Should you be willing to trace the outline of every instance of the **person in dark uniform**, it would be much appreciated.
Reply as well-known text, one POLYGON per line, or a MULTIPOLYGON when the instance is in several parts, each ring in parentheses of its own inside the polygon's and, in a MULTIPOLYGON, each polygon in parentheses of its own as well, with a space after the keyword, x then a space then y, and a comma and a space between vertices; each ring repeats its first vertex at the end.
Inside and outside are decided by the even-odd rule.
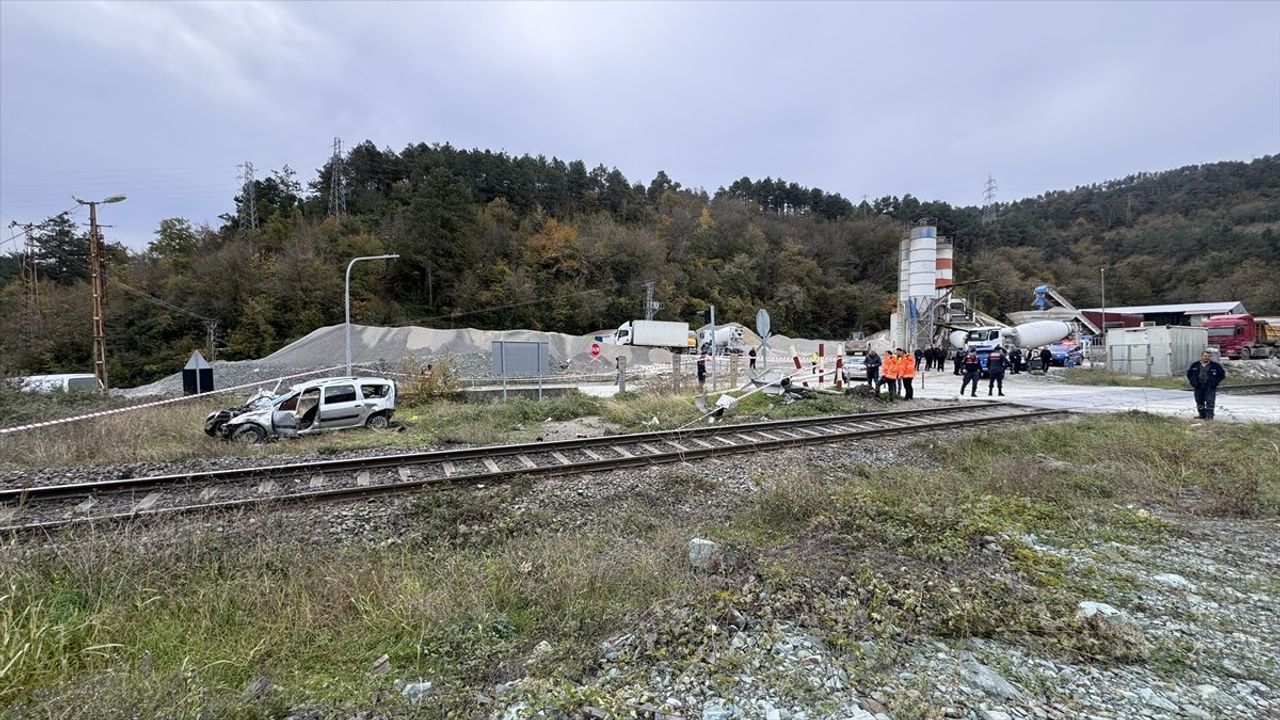
POLYGON ((878 383, 880 375, 881 359, 876 350, 870 350, 864 360, 864 366, 866 370, 866 377, 868 385, 874 390, 878 391, 878 383))
POLYGON ((1021 364, 1023 359, 1021 348, 1014 347, 1009 354, 1011 374, 1019 374, 1021 364))
POLYGON ((997 346, 988 355, 987 371, 989 376, 988 395, 992 395, 993 388, 998 388, 999 392, 999 396, 1004 396, 1003 389, 1003 380, 1008 362, 1005 350, 1002 346, 997 346))
POLYGON ((757 352, 754 347, 750 349, 748 354, 749 358, 749 369, 753 371, 756 369, 756 364, 757 352))
POLYGON ((1040 351, 1039 355, 1042 366, 1042 374, 1048 375, 1050 364, 1051 366, 1052 355, 1051 351, 1046 347, 1040 351))
POLYGON ((966 353, 963 349, 958 349, 953 357, 954 370, 953 374, 960 377, 963 363, 966 357, 966 353))
POLYGON ((924 358, 924 351, 917 347, 912 354, 914 362, 912 364, 912 370, 923 367, 922 363, 924 358))
POLYGON ((707 377, 706 356, 704 355, 700 355, 696 363, 697 380, 700 387, 704 386, 707 377))
POLYGON ((1226 376, 1224 368, 1218 363, 1212 360, 1212 353, 1208 350, 1204 350, 1199 361, 1191 364, 1186 374, 1187 378, 1193 389, 1199 419, 1213 420, 1216 397, 1216 390, 1219 384, 1226 376))
POLYGON ((971 396, 976 396, 976 391, 980 376, 981 370, 981 364, 976 352, 970 351, 965 356, 962 364, 963 372, 963 378, 960 395, 963 395, 967 386, 972 382, 972 391, 971 396))

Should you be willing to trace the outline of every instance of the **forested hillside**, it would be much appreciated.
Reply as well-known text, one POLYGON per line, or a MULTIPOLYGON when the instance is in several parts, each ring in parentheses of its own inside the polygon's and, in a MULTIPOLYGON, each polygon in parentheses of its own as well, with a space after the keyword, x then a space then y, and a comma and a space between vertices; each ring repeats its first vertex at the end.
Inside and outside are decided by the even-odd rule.
MULTIPOLYGON (((777 333, 841 338, 853 330, 874 331, 886 327, 896 285, 896 246, 905 224, 929 217, 957 241, 957 280, 985 280, 966 289, 984 310, 997 314, 1029 307, 1035 283, 1049 282, 1082 307, 1099 302, 1099 268, 1107 266, 1107 304, 1240 299, 1254 312, 1280 314, 1280 157, 1191 167, 1132 177, 1001 205, 997 222, 982 224, 979 209, 891 196, 856 205, 839 195, 781 180, 742 178, 713 193, 685 187, 661 172, 647 184, 631 182, 616 168, 419 143, 396 153, 367 142, 350 150, 339 171, 348 191, 345 215, 329 217, 332 166, 321 167, 305 186, 287 166, 255 184, 257 228, 241 224, 241 197, 230 199, 221 227, 195 226, 179 217, 161 220, 148 250, 135 253, 113 245, 108 257, 108 337, 113 384, 141 383, 179 369, 193 349, 206 348, 209 327, 216 322, 220 359, 259 357, 317 327, 342 321, 343 270, 353 256, 399 252, 400 261, 358 265, 352 281, 353 320, 360 323, 525 328, 584 333, 614 326, 641 313, 644 280, 656 280, 661 319, 693 319, 694 311, 714 302, 721 318, 750 324, 758 306, 770 309, 777 333)), ((23 311, 17 256, 0 258, 0 373, 85 371, 90 367, 87 229, 63 217, 48 220, 39 231, 39 319, 23 311)))

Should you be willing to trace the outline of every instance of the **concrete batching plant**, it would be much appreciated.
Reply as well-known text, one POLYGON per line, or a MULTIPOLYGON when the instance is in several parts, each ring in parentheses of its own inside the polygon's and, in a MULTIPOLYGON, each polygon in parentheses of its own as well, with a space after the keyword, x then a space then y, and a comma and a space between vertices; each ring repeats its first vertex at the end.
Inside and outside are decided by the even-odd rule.
POLYGON ((920 225, 911 229, 899 246, 898 300, 890 320, 890 338, 893 346, 907 348, 924 347, 932 344, 937 326, 937 317, 953 286, 953 247, 949 239, 938 239, 936 226, 920 225))

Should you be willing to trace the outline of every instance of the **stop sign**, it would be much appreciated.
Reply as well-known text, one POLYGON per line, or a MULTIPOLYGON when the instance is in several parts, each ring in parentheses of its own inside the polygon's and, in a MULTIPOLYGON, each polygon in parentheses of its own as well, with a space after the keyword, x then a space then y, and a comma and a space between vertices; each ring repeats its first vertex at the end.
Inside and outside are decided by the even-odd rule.
POLYGON ((597 358, 600 354, 601 350, 600 344, 593 342, 590 347, 590 353, 593 358, 597 358))

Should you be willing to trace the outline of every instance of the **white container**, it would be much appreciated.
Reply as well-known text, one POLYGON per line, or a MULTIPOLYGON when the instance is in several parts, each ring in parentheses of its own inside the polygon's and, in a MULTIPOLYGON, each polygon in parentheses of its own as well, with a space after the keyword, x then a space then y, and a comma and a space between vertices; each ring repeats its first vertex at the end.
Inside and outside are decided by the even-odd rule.
POLYGON ((929 226, 912 228, 910 243, 910 270, 908 296, 912 298, 934 298, 936 293, 937 253, 936 228, 929 226))
POLYGON ((1207 328, 1184 326, 1153 326, 1133 328, 1116 328, 1107 330, 1107 368, 1113 372, 1128 375, 1176 377, 1184 374, 1189 366, 1199 358, 1202 351, 1207 347, 1208 333, 1207 328))

